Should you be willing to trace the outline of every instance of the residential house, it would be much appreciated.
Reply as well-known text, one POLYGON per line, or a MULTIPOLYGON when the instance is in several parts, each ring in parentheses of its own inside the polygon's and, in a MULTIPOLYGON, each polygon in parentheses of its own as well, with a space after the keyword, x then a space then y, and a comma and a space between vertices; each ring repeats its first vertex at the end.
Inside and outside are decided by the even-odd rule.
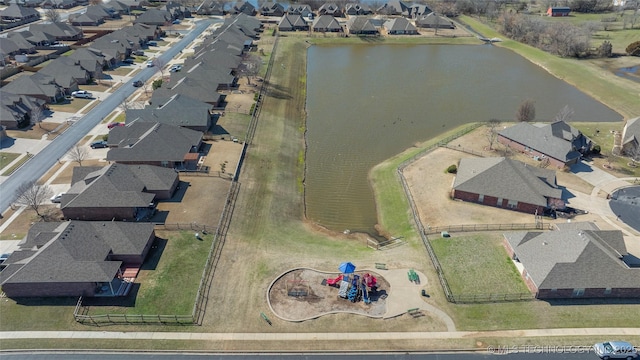
POLYGON ((542 232, 537 231, 505 233, 503 244, 511 257, 519 264, 520 273, 529 289, 539 299, 611 298, 640 298, 640 268, 631 268, 627 262, 628 254, 622 232, 618 230, 600 230, 592 223, 575 223, 571 224, 558 224, 558 231, 542 232))
POLYGON ((330 15, 334 17, 344 17, 344 13, 341 7, 334 3, 324 3, 318 10, 318 15, 322 16, 323 15, 330 15))
POLYGON ((142 24, 163 26, 171 23, 173 19, 171 13, 165 10, 153 9, 149 9, 135 19, 133 24, 138 24, 138 23, 142 24))
POLYGON ((250 16, 255 16, 257 13, 256 9, 254 5, 247 1, 244 2, 238 3, 234 5, 231 11, 232 14, 242 14, 240 13, 250 16))
POLYGON ((223 4, 213 0, 205 0, 197 7, 196 12, 199 15, 209 15, 224 16, 224 8, 223 4))
POLYGON ((182 19, 192 17, 190 9, 184 6, 177 2, 171 1, 170 1, 165 4, 165 10, 169 12, 172 16, 173 19, 182 19))
POLYGON ((125 126, 115 127, 110 130, 108 141, 109 149, 105 160, 126 164, 146 164, 178 169, 188 169, 197 167, 198 154, 202 141, 203 134, 198 131, 166 124, 137 121, 133 121, 125 126))
POLYGON ((261 21, 254 17, 243 14, 245 13, 240 13, 233 17, 226 18, 222 26, 217 29, 213 34, 215 37, 219 34, 230 30, 242 32, 246 36, 253 39, 257 39, 259 35, 263 30, 264 25, 261 21))
POLYGON ((329 15, 322 15, 313 20, 312 28, 314 32, 342 32, 343 30, 342 26, 338 22, 333 16, 329 15))
POLYGON ((103 69, 109 68, 110 65, 106 58, 99 50, 91 48, 77 48, 72 54, 67 57, 74 60, 84 69, 89 72, 90 78, 98 79, 102 79, 102 73, 103 69))
POLYGON ((347 3, 345 6, 345 14, 351 16, 371 15, 373 12, 367 4, 353 3, 347 3))
POLYGON ((314 15, 314 14, 309 4, 296 4, 288 7, 287 12, 288 14, 293 15, 300 15, 304 18, 313 19, 314 15))
POLYGON ((10 5, 18 5, 23 7, 34 8, 39 6, 42 1, 43 0, 7 0, 9 1, 4 0, 5 4, 10 5))
POLYGON ((63 23, 48 23, 46 24, 40 23, 36 24, 32 24, 29 28, 31 32, 41 32, 45 33, 55 37, 56 41, 68 41, 79 40, 83 38, 83 33, 81 29, 75 26, 69 24, 63 23))
POLYGON ((225 96, 221 94, 217 91, 224 89, 228 89, 228 85, 220 85, 216 80, 215 69, 211 69, 211 74, 206 70, 194 75, 181 78, 171 82, 154 91, 154 95, 163 98, 167 98, 177 94, 181 94, 189 97, 209 104, 215 108, 223 108, 225 96))
POLYGON ((184 63, 183 69, 187 72, 193 68, 198 64, 206 68, 229 69, 231 75, 236 75, 236 71, 242 60, 240 56, 237 56, 225 51, 224 49, 217 49, 214 47, 201 48, 200 50, 193 55, 187 58, 184 63))
POLYGON ((623 129, 622 136, 622 148, 621 150, 622 154, 632 157, 636 157, 640 162, 640 116, 632 119, 627 120, 623 129))
POLYGON ((175 94, 169 97, 163 97, 154 93, 150 105, 142 109, 130 109, 126 110, 126 116, 127 122, 136 121, 155 122, 188 128, 197 131, 206 132, 212 127, 212 105, 190 97, 183 94, 175 94))
POLYGON ((74 0, 45 0, 39 5, 43 8, 46 9, 66 9, 71 8, 77 5, 77 2, 74 0))
POLYGON ((375 11, 379 14, 386 15, 400 15, 406 17, 411 17, 411 5, 408 4, 402 1, 396 0, 391 0, 384 4, 375 11))
POLYGON ((132 51, 140 47, 139 43, 135 43, 126 38, 122 33, 119 34, 113 33, 100 37, 93 42, 92 47, 102 52, 104 56, 114 63, 116 63, 125 59, 130 55, 132 51))
POLYGON ((547 10, 547 15, 553 17, 560 17, 569 16, 569 15, 571 11, 570 7, 549 7, 547 10))
POLYGON ((86 8, 85 14, 89 15, 93 17, 100 18, 103 20, 108 20, 118 18, 121 16, 112 6, 103 4, 97 5, 91 5, 86 8))
POLYGON ((420 16, 416 21, 416 27, 426 28, 449 29, 455 29, 455 25, 452 21, 445 17, 437 15, 437 14, 433 12, 426 15, 420 16))
POLYGON ((390 19, 384 22, 383 26, 386 31, 388 35, 417 35, 418 33, 417 29, 408 19, 402 17, 390 19))
POLYGON ((32 122, 32 114, 34 109, 38 108, 42 109, 46 101, 25 95, 18 95, 3 91, 4 89, 0 91, 0 125, 2 125, 4 129, 18 129, 28 127, 32 122))
POLYGON ((48 103, 55 103, 65 96, 64 90, 56 83, 53 77, 37 73, 30 76, 21 76, 2 87, 2 91, 16 95, 24 95, 46 101, 48 103))
POLYGON ((276 2, 267 2, 260 7, 260 13, 262 16, 266 16, 281 17, 285 14, 285 10, 283 5, 276 2))
POLYGON ((360 16, 354 16, 349 18, 347 22, 347 27, 349 34, 358 35, 378 35, 379 33, 377 28, 373 24, 368 17, 360 16))
POLYGON ((40 14, 35 9, 18 5, 16 4, 12 4, 7 7, 1 10, 0 11, 0 25, 3 29, 6 28, 10 28, 24 24, 30 23, 36 21, 40 19, 40 14))
POLYGON ((546 162, 555 167, 561 168, 565 166, 569 166, 578 162, 583 154, 589 153, 591 149, 592 143, 590 139, 564 121, 557 121, 550 124, 533 124, 522 122, 498 132, 498 141, 509 148, 525 153, 533 157, 546 162))
POLYGON ((128 26, 121 29, 119 31, 125 32, 133 36, 143 40, 145 43, 150 40, 160 39, 159 38, 164 35, 164 31, 157 25, 148 25, 139 23, 131 26, 128 26))
POLYGON ((545 209, 565 209, 565 204, 562 198, 562 190, 557 186, 555 171, 529 165, 512 159, 501 157, 491 157, 489 158, 464 158, 460 160, 452 191, 452 198, 472 202, 533 214, 538 214, 542 215, 545 209))
POLYGON ((118 220, 133 221, 140 220, 151 214, 156 202, 160 200, 166 200, 172 197, 179 183, 178 175, 173 169, 149 165, 130 165, 114 163, 104 167, 78 167, 74 168, 71 188, 62 195, 60 207, 65 219, 99 221, 118 220))
POLYGON ((132 10, 132 6, 128 4, 121 1, 113 0, 112 0, 107 4, 120 15, 130 15, 132 10))
POLYGON ((410 6, 409 13, 408 17, 415 19, 419 18, 430 13, 432 13, 432 11, 427 5, 421 4, 414 4, 410 6))
POLYGON ((3 65, 9 62, 9 59, 14 59, 15 55, 19 55, 23 53, 21 49, 17 46, 15 42, 8 38, 0 38, 0 55, 4 61, 3 65))
POLYGON ((132 279, 121 279, 126 268, 139 268, 146 257, 155 239, 154 227, 152 223, 104 222, 69 221, 67 222, 37 222, 30 228, 27 235, 19 244, 19 250, 13 252, 3 264, 5 268, 0 274, 0 284, 7 297, 14 298, 26 297, 107 296, 125 295, 131 285, 132 279))
POLYGON ((91 81, 91 77, 88 71, 83 68, 73 59, 62 56, 53 60, 38 72, 40 74, 48 75, 54 78, 56 83, 65 89, 66 94, 79 89, 77 85, 82 85, 87 84, 91 81))
POLYGON ((104 17, 95 14, 83 13, 76 14, 70 14, 68 20, 71 25, 78 26, 98 26, 106 21, 105 20, 104 17))
MULTIPOLYGON (((145 8, 144 6, 145 0, 111 0, 110 4, 114 2, 114 1, 120 4, 122 4, 118 6, 123 7, 128 7, 129 12, 130 11, 137 10, 144 10, 145 8)), ((118 9, 115 5, 114 8, 118 9)), ((124 15, 126 13, 120 13, 124 15)), ((127 14, 129 14, 128 11, 127 14)))
POLYGON ((18 47, 26 53, 32 54, 36 52, 36 47, 41 46, 48 46, 52 44, 56 43, 56 38, 52 35, 44 33, 40 31, 15 31, 7 34, 7 38, 12 40, 18 47))
POLYGON ((285 14, 281 19, 278 25, 278 31, 308 31, 310 27, 308 23, 304 19, 301 15, 285 14))

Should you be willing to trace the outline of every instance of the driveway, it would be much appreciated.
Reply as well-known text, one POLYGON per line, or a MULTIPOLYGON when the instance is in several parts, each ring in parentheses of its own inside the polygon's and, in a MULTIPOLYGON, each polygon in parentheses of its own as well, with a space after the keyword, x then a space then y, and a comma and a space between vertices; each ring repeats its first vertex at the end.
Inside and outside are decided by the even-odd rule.
POLYGON ((590 163, 580 162, 571 166, 571 172, 585 181, 589 183, 595 187, 599 187, 606 183, 612 182, 617 180, 617 178, 603 170, 593 166, 590 163))

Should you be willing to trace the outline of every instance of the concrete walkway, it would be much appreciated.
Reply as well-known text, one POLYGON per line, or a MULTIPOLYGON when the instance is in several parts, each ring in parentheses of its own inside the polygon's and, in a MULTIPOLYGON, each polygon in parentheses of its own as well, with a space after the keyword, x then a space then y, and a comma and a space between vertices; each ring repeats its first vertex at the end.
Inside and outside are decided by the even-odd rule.
POLYGON ((354 340, 369 341, 378 339, 383 340, 415 340, 481 338, 561 337, 582 336, 593 336, 606 338, 626 336, 640 336, 640 328, 565 328, 560 329, 505 330, 501 331, 465 331, 443 332, 370 332, 324 333, 200 333, 178 332, 119 332, 97 331, 26 331, 0 332, 0 340, 21 339, 106 339, 129 340, 183 340, 206 341, 337 341, 354 340))

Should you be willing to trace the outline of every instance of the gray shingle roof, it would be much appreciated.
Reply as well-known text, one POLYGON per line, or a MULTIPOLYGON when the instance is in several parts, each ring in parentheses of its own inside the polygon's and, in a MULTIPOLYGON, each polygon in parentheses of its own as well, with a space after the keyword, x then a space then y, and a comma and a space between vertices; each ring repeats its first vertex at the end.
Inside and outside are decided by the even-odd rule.
POLYGON ((455 24, 450 20, 444 17, 438 15, 432 12, 427 14, 423 15, 416 20, 416 25, 422 27, 428 27, 433 28, 437 26, 439 28, 451 28, 451 29, 455 28, 455 24))
POLYGON ((388 32, 396 32, 400 31, 409 32, 416 32, 417 28, 410 22, 405 18, 396 18, 388 20, 384 23, 384 27, 386 28, 388 32))
POLYGON ((82 30, 80 28, 64 23, 49 23, 47 24, 34 24, 30 25, 30 31, 40 31, 53 36, 57 39, 69 38, 76 37, 82 34, 82 30))
POLYGON ((54 83, 54 79, 52 77, 37 73, 30 76, 22 76, 14 80, 2 88, 2 90, 14 94, 38 96, 46 96, 52 98, 58 96, 60 93, 60 88, 54 83))
POLYGON ((556 186, 555 171, 530 166, 518 161, 501 157, 495 158, 465 158, 461 159, 454 183, 453 188, 457 190, 516 201, 545 207, 548 205, 547 198, 560 199, 563 191, 556 186))
POLYGON ((81 81, 89 78, 89 75, 86 70, 76 63, 76 60, 65 56, 62 56, 53 60, 46 66, 39 71, 39 73, 54 77, 57 84, 66 88, 70 88, 81 81))
POLYGON ((577 141, 582 145, 590 144, 590 140, 583 135, 577 130, 564 122, 559 121, 551 124, 538 124, 534 125, 524 122, 519 123, 515 125, 500 131, 499 135, 528 147, 553 158, 566 162, 580 157, 581 155, 574 146, 577 141))
POLYGON ((20 6, 16 4, 12 4, 0 11, 0 16, 3 17, 20 18, 24 18, 34 16, 40 17, 38 12, 34 8, 20 6))
POLYGON ((173 19, 171 15, 167 10, 152 9, 148 9, 134 21, 134 23, 153 24, 161 25, 169 22, 173 19))
POLYGON ((623 131, 624 136, 622 140, 622 145, 635 141, 640 144, 640 117, 636 117, 628 120, 625 125, 624 132, 623 131))
POLYGON ((342 26, 338 22, 332 15, 321 15, 314 20, 312 26, 315 31, 323 31, 342 30, 342 26))
POLYGON ((622 256, 627 254, 622 233, 617 230, 610 231, 573 229, 547 232, 517 232, 504 234, 506 239, 514 250, 517 257, 539 289, 614 288, 640 288, 640 268, 629 268, 622 260, 622 256))
POLYGON ((349 19, 347 25, 350 33, 377 33, 378 31, 368 17, 360 16, 354 16, 349 19))
POLYGON ((123 127, 115 127, 110 131, 108 142, 110 146, 118 146, 108 150, 107 161, 131 161, 144 162, 167 161, 179 162, 183 161, 186 154, 199 145, 203 136, 201 132, 165 124, 152 123, 139 121, 135 121, 123 127))
POLYGON ((285 14, 281 19, 278 25, 279 30, 287 31, 294 30, 292 29, 308 28, 309 26, 300 14, 285 14))
POLYGON ((181 94, 176 94, 167 98, 161 98, 157 97, 151 101, 153 105, 147 106, 143 109, 130 109, 126 111, 126 119, 139 119, 149 122, 156 122, 178 126, 191 127, 209 127, 211 119, 210 111, 212 105, 181 94))
POLYGON ((20 250, 13 253, 9 258, 10 263, 9 267, 0 273, 0 284, 8 283, 109 282, 115 277, 122 261, 108 261, 110 255, 141 255, 153 233, 153 225, 149 223, 99 222, 70 221, 59 223, 49 223, 44 228, 38 227, 32 228, 24 242, 20 246, 20 250), (38 247, 33 247, 35 238, 41 238, 42 233, 46 234, 47 241, 38 247))

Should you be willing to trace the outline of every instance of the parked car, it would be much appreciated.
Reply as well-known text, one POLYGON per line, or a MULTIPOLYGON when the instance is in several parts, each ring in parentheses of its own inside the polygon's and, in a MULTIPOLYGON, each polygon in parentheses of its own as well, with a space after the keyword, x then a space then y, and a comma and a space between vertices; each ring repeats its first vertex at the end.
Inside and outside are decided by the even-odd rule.
POLYGON ((129 64, 134 64, 135 60, 134 62, 134 59, 128 58, 123 60, 122 59, 122 63, 129 64))
POLYGON ((176 19, 177 20, 173 20, 172 23, 173 24, 180 24, 180 20, 176 19))
POLYGON ((156 41, 148 41, 147 44, 149 46, 158 46, 158 45, 156 41))
POLYGON ((142 87, 144 84, 144 82, 140 80, 137 80, 133 82, 133 86, 136 87, 142 87))
POLYGON ((148 60, 146 63, 146 67, 153 67, 154 65, 153 61, 152 60, 148 60))
POLYGON ((144 56, 144 51, 142 50, 136 50, 132 52, 134 55, 139 56, 144 56))
POLYGON ((12 254, 6 253, 4 253, 0 255, 0 264, 3 264, 5 260, 9 259, 7 258, 12 254))
POLYGON ((64 193, 60 193, 56 195, 55 195, 50 199, 52 203, 59 203, 61 202, 61 198, 63 194, 64 193))
POLYGON ((181 70, 182 69, 182 65, 180 65, 176 64, 176 65, 171 66, 169 70, 169 72, 177 72, 181 70))
POLYGON ((638 358, 638 353, 634 346, 628 342, 622 341, 608 341, 610 342, 598 343, 593 346, 594 352, 602 359, 626 359, 630 360, 638 358))
POLYGON ((105 141, 96 141, 98 142, 94 142, 89 146, 93 149, 104 148, 108 147, 107 142, 105 141))
POLYGON ((74 97, 77 98, 91 98, 93 97, 92 93, 89 92, 84 90, 80 90, 76 91, 74 91, 70 94, 74 97))
POLYGON ((121 126, 125 126, 125 123, 117 122, 113 122, 115 123, 110 123, 107 125, 108 129, 112 129, 112 128, 121 126))

